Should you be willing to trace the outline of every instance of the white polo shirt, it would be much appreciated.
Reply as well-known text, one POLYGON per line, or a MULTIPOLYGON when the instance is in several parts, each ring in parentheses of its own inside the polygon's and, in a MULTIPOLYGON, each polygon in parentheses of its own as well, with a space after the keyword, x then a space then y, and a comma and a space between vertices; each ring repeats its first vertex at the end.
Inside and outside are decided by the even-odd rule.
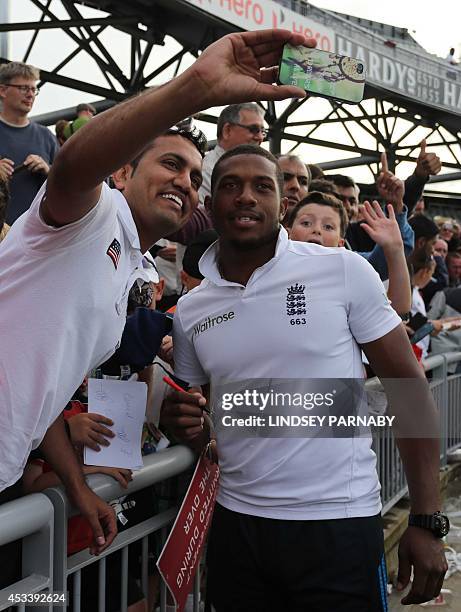
MULTIPOLYGON (((290 241, 285 230, 281 229, 274 258, 253 272, 246 286, 224 280, 216 267, 217 242, 209 248, 200 262, 200 268, 205 278, 201 285, 184 296, 178 303, 174 319, 174 355, 176 376, 192 384, 232 382, 252 379, 363 378, 360 344, 380 339, 402 322, 390 305, 379 277, 370 264, 359 255, 343 249, 290 241), (305 324, 292 325, 293 311, 287 301, 289 288, 303 287, 306 314, 298 316, 305 324)), ((229 434, 220 427, 217 435, 221 473, 218 501, 228 509, 247 514, 278 519, 319 519, 370 516, 378 513, 381 507, 375 457, 368 438, 244 438, 229 434)))
POLYGON ((142 269, 142 255, 137 231, 131 212, 123 195, 104 184, 99 202, 83 219, 61 228, 46 226, 39 214, 39 205, 45 191, 45 184, 37 195, 29 210, 17 220, 0 247, 0 490, 12 485, 21 475, 30 450, 39 445, 48 427, 54 422, 90 369, 102 363, 115 351, 125 325, 128 291, 137 278, 149 279, 142 269))

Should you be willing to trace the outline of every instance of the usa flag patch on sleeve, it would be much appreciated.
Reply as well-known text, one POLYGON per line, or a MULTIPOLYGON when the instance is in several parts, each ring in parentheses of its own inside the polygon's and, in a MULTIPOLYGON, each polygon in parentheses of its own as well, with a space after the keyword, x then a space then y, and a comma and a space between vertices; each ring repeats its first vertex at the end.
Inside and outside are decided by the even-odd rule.
POLYGON ((114 265, 115 269, 117 269, 117 268, 121 253, 121 246, 117 239, 115 237, 114 239, 108 248, 106 252, 106 253, 111 259, 114 265))

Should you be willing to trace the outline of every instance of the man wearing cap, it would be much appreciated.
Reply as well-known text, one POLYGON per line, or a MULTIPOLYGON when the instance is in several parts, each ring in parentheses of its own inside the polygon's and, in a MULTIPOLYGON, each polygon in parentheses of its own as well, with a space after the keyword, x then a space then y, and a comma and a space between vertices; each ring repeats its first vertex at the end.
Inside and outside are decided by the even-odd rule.
POLYGON ((216 231, 211 229, 200 233, 187 247, 185 251, 182 263, 182 269, 180 273, 181 281, 184 288, 188 291, 190 291, 199 285, 204 278, 199 268, 199 261, 205 252, 218 238, 216 231))
POLYGON ((129 290, 137 278, 144 278, 141 266, 143 254, 159 239, 184 225, 199 202, 203 140, 190 132, 168 129, 176 122, 205 108, 254 99, 281 99, 306 95, 297 87, 272 85, 284 43, 316 45, 314 40, 285 30, 267 30, 227 35, 204 51, 193 65, 170 83, 102 113, 74 135, 69 143, 61 149, 47 181, 26 213, 11 229, 0 250, 0 338, 0 490, 10 490, 20 478, 30 450, 39 446, 67 489, 71 500, 94 529, 93 552, 99 553, 111 543, 116 533, 113 511, 87 487, 64 428, 61 412, 85 374, 115 352, 124 328, 129 290), (117 190, 111 190, 103 180, 112 173, 117 190))
POLYGON ((63 131, 63 135, 66 140, 82 127, 96 115, 96 110, 94 106, 90 104, 86 103, 80 103, 76 108, 76 112, 77 116, 75 120, 67 124, 63 131))

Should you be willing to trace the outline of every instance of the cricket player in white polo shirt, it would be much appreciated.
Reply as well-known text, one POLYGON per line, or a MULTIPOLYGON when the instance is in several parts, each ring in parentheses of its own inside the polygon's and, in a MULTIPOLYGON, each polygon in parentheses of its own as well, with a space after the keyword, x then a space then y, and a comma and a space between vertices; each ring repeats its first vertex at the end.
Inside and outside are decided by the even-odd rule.
MULTIPOLYGON (((380 279, 370 265, 357 254, 341 249, 290 241, 280 223, 286 208, 286 198, 281 198, 283 178, 275 158, 258 147, 243 145, 223 154, 212 174, 212 197, 206 202, 220 240, 210 247, 199 262, 204 281, 179 301, 174 320, 174 347, 175 375, 195 388, 211 385, 212 398, 217 385, 236 381, 286 379, 363 379, 362 348, 376 373, 384 378, 416 378, 433 410, 424 374, 417 364, 401 322, 387 300, 380 279)), ((215 429, 221 476, 208 553, 208 587, 211 602, 217 612, 262 611, 375 612, 386 610, 386 572, 383 554, 380 489, 369 437, 244 437, 222 426, 215 429)), ((439 593, 446 568, 440 531, 426 529, 422 518, 418 526, 409 526, 400 543, 399 583, 407 587, 413 566, 414 582, 404 602, 408 604, 429 600, 439 593)), ((438 520, 440 508, 438 439, 398 441, 410 489, 412 514, 438 520)), ((210 439, 209 423, 202 418, 203 395, 174 392, 164 408, 164 422, 176 436, 199 451, 210 439)))
POLYGON ((198 202, 202 159, 195 143, 182 136, 164 132, 176 122, 205 108, 246 101, 280 99, 306 95, 297 87, 273 85, 284 43, 315 45, 315 41, 283 29, 228 35, 203 52, 195 64, 171 82, 99 115, 64 144, 54 163, 46 184, 28 211, 18 220, 0 247, 0 491, 10 489, 21 476, 29 452, 38 445, 59 475, 76 505, 92 526, 95 537, 92 549, 96 553, 107 547, 116 535, 114 512, 88 488, 64 429, 61 413, 87 371, 105 361, 116 349, 124 327, 128 292, 134 281, 143 275, 141 264, 144 252, 162 237, 184 226, 198 202), (102 181, 112 173, 119 191, 109 189, 102 181))

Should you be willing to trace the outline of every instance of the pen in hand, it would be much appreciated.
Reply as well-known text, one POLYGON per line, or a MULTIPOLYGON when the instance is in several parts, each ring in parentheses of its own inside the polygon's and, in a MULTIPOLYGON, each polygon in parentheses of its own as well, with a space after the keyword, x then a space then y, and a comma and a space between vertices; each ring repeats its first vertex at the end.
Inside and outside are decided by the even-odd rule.
MULTIPOLYGON (((163 376, 163 381, 171 387, 177 391, 181 392, 185 392, 187 393, 188 392, 170 378, 166 376, 163 376)), ((209 410, 205 405, 202 409, 209 415, 210 415, 210 411, 209 410)))

